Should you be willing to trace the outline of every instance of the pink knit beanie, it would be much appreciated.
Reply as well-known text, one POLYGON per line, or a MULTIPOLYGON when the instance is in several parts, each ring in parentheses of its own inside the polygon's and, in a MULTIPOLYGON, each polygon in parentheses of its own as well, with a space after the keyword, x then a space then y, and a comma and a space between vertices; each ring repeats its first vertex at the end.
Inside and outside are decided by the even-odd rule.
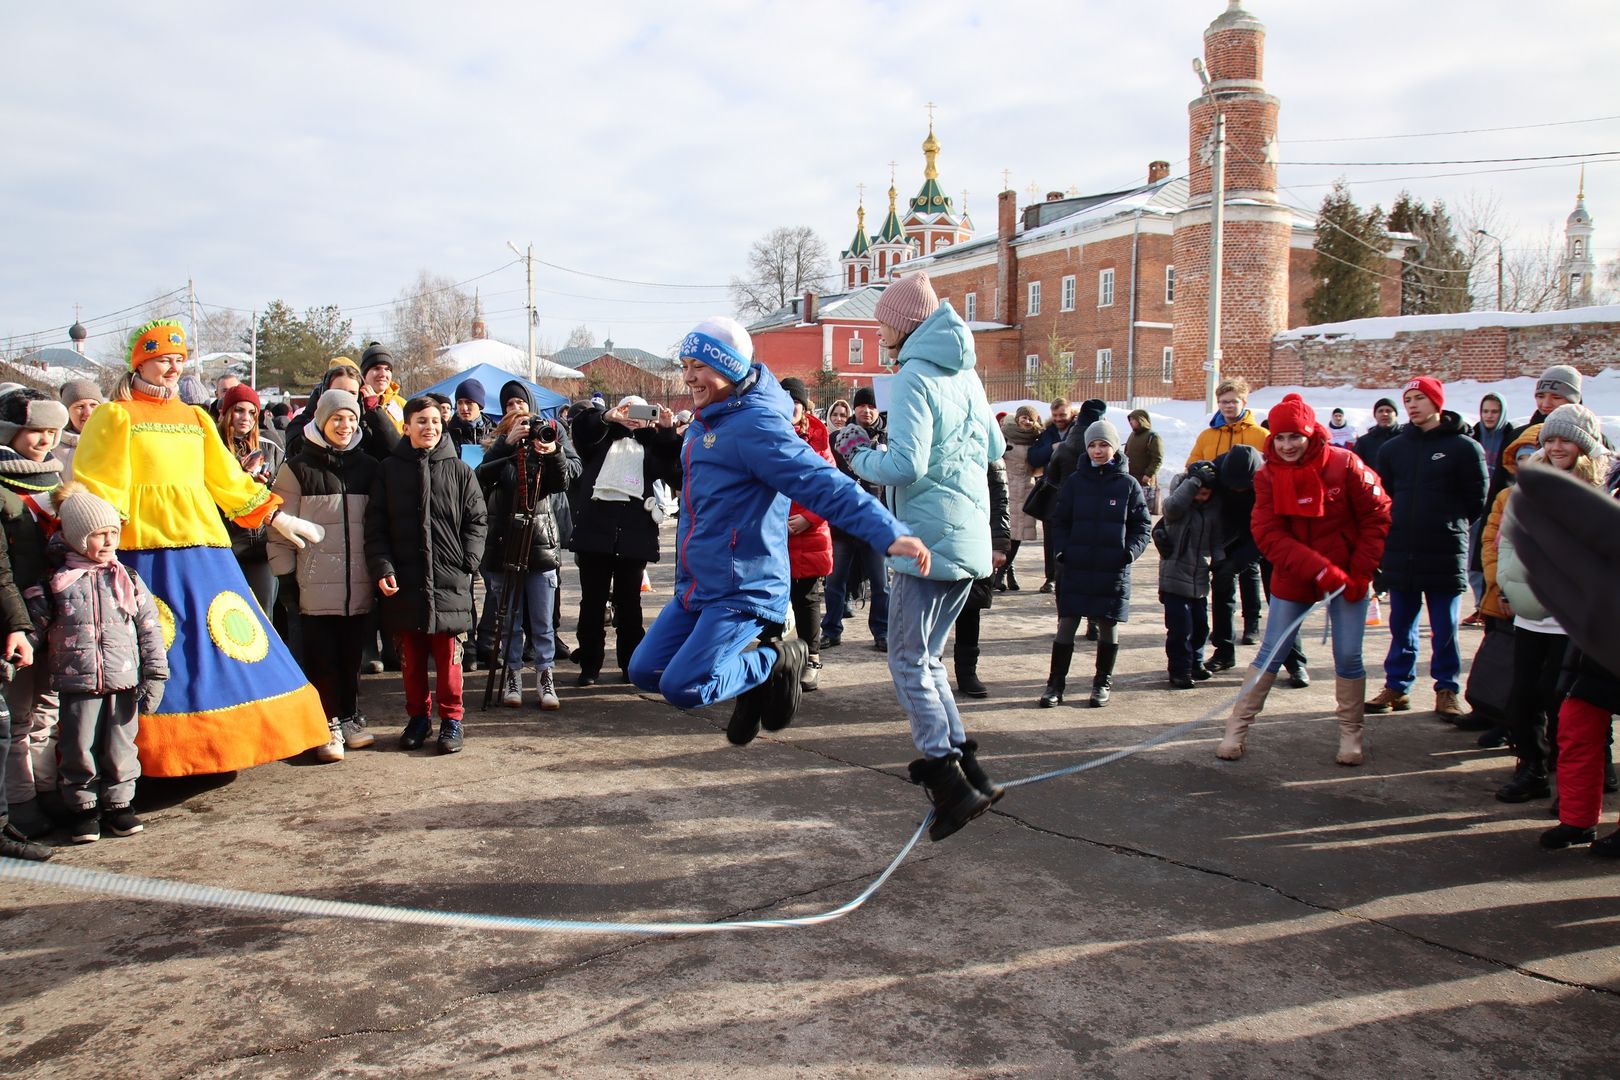
POLYGON ((875 308, 874 315, 876 319, 908 335, 939 307, 939 301, 926 272, 919 271, 908 275, 886 287, 875 308))

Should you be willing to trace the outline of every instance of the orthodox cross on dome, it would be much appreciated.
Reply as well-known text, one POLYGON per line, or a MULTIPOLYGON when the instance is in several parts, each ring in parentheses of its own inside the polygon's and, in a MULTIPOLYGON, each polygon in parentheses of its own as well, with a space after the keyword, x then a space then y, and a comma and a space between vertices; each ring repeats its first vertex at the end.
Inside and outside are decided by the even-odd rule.
POLYGON ((1010 190, 1010 169, 1003 168, 1002 172, 1003 186, 1003 190, 1010 190))

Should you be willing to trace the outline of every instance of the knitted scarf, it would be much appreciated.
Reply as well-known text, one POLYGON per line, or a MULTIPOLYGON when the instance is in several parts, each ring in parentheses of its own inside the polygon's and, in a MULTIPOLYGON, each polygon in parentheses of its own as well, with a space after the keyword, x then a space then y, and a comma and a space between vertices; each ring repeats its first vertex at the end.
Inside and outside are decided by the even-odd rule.
POLYGON ((1018 425, 1014 415, 1010 415, 1002 419, 1001 429, 1007 444, 1011 446, 1032 446, 1039 440, 1041 432, 1038 428, 1032 431, 1026 430, 1018 425))
POLYGON ((54 457, 48 457, 43 461, 34 461, 8 446, 0 446, 0 484, 20 495, 43 495, 56 489, 61 483, 62 462, 54 457))
POLYGON ((80 578, 87 574, 108 573, 112 574, 112 591, 119 608, 133 617, 137 611, 137 598, 134 582, 126 568, 116 560, 106 564, 97 563, 75 550, 69 548, 64 566, 51 577, 51 590, 58 594, 65 591, 80 578))
POLYGON ((1265 469, 1271 480, 1274 512, 1282 516, 1321 517, 1325 514, 1325 487, 1322 477, 1328 454, 1326 441, 1319 432, 1310 438, 1304 455, 1296 463, 1287 463, 1277 456, 1273 447, 1268 444, 1265 469))
POLYGON ((136 374, 132 374, 131 388, 135 392, 154 399, 165 400, 176 396, 176 389, 148 382, 136 374))

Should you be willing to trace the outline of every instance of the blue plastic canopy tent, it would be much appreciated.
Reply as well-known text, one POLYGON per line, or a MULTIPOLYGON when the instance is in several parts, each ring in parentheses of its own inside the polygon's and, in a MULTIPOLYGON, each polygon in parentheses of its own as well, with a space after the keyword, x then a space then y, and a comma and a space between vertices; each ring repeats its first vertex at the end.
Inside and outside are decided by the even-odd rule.
POLYGON ((511 381, 517 381, 527 389, 534 404, 534 411, 543 416, 556 417, 569 403, 569 399, 513 373, 488 363, 481 363, 430 386, 417 390, 416 394, 439 393, 454 399, 455 389, 464 381, 470 379, 479 383, 485 390, 488 414, 497 419, 500 415, 499 393, 502 386, 511 381))

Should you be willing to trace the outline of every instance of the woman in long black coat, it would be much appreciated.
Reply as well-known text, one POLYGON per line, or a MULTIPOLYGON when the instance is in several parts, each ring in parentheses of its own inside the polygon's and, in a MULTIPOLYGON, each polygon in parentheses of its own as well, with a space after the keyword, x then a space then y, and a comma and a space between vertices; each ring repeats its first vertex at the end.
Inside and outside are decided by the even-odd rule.
POLYGON ((1060 704, 1074 648, 1073 643, 1081 618, 1090 618, 1098 630, 1098 648, 1090 705, 1100 708, 1108 703, 1118 648, 1118 623, 1128 620, 1131 591, 1131 565, 1140 557, 1150 540, 1151 522, 1142 488, 1127 472, 1117 431, 1106 419, 1091 423, 1084 436, 1086 457, 1079 460, 1065 480, 1049 523, 1059 574, 1056 592, 1059 616, 1047 686, 1039 704, 1044 708, 1060 704))

